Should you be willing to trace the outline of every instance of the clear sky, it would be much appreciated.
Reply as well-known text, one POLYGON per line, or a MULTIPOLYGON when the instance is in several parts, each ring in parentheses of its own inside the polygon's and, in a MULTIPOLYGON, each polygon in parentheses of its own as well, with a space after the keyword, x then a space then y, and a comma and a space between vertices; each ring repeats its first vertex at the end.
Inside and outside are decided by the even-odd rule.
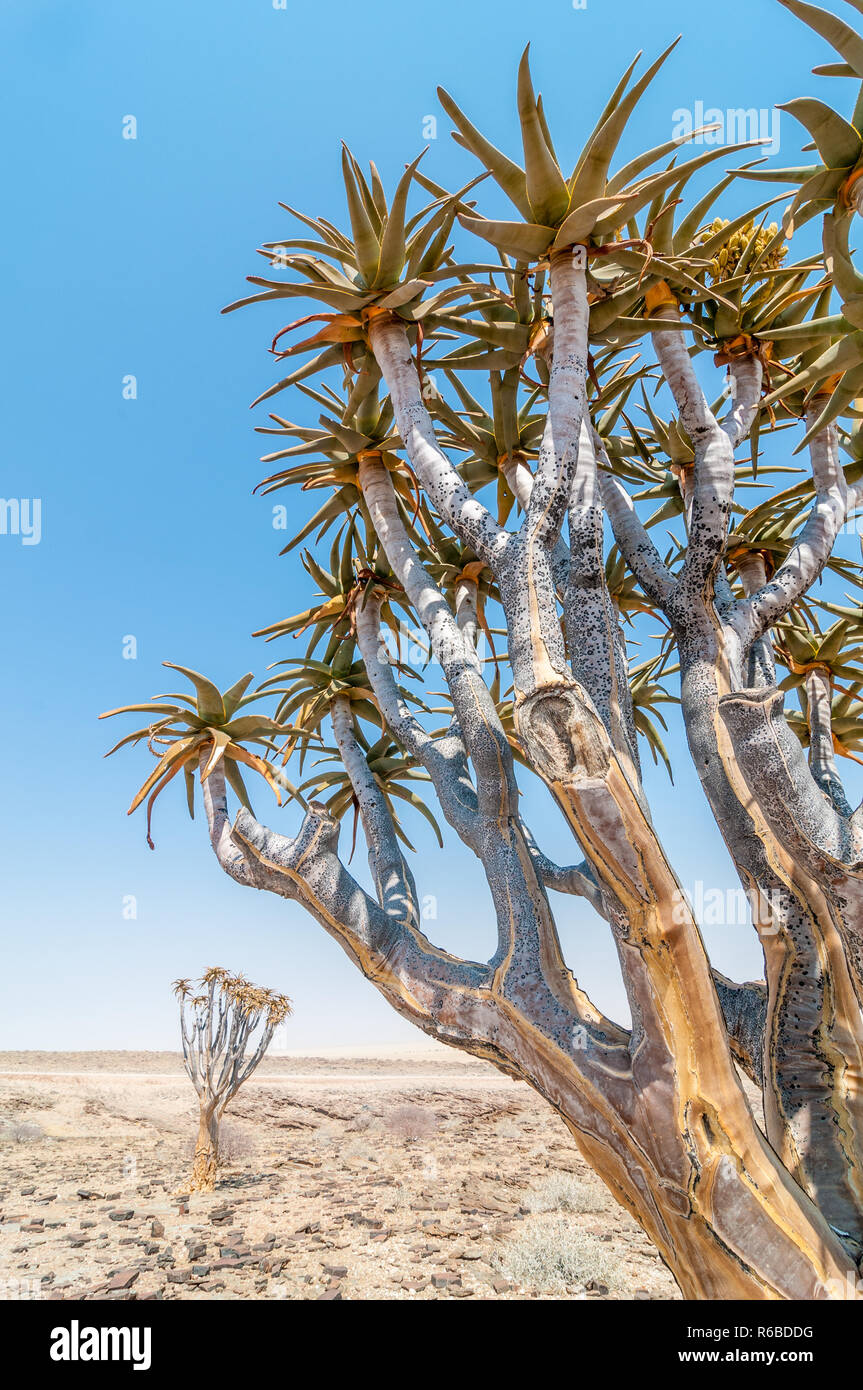
MULTIPOLYGON (((0 738, 3 965, 0 1001, 0 1047, 52 1049, 174 1047, 178 1040, 170 981, 221 963, 294 997, 291 1045, 300 1049, 415 1037, 301 907, 233 885, 214 862, 200 816, 191 824, 180 791, 166 793, 156 809, 156 853, 146 847, 143 812, 126 819, 125 808, 148 769, 145 752, 101 756, 124 729, 96 721, 99 711, 176 687, 163 658, 204 670, 223 685, 286 654, 251 638, 250 631, 307 606, 311 588, 296 559, 277 558, 284 535, 272 530, 270 502, 250 496, 263 472, 248 403, 274 378, 266 347, 287 316, 277 305, 218 316, 263 264, 253 251, 262 241, 298 234, 279 199, 343 222, 339 140, 378 163, 388 187, 422 146, 426 117, 439 120, 425 171, 451 188, 475 167, 454 145, 434 92, 440 82, 505 149, 518 150, 513 81, 520 51, 530 39, 534 74, 567 157, 576 154, 616 80, 639 47, 652 57, 683 29, 684 38, 644 101, 621 153, 627 156, 669 138, 677 109, 763 107, 809 92, 848 105, 850 86, 808 75, 830 52, 773 0, 726 0, 721 9, 663 0, 590 0, 580 9, 567 0, 443 0, 420 6, 389 0, 274 4, 269 0, 7 0, 2 9, 4 160, 2 494, 41 500, 41 539, 0 534, 4 640, 0 738), (127 637, 137 640, 137 660, 122 657, 127 637), (137 399, 123 399, 127 377, 136 378, 137 399)), ((648 764, 647 782, 660 831, 686 887, 737 885, 671 713, 676 787, 648 764)), ((470 956, 490 954, 495 932, 483 881, 471 856, 450 841, 442 854, 419 826, 419 891, 438 895, 435 939, 470 956)), ((607 930, 578 899, 555 899, 570 964, 601 1006, 626 1019, 607 930)), ((750 927, 706 928, 715 963, 739 979, 761 974, 760 955, 750 927)), ((538 793, 528 793, 529 819, 551 853, 572 859, 567 833, 538 793)), ((258 815, 290 833, 298 821, 262 788, 254 793, 258 815)), ((799 163, 800 131, 786 118, 779 163, 799 163)))

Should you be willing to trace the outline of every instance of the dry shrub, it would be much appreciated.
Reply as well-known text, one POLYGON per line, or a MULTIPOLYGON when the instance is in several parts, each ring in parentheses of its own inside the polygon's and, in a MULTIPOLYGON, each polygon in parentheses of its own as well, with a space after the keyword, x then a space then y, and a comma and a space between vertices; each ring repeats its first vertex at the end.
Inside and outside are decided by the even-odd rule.
POLYGON ((219 1142, 221 1162, 228 1165, 236 1165, 254 1157, 258 1149, 257 1139, 247 1129, 240 1127, 229 1121, 221 1124, 219 1142))
POLYGON ((392 1193, 392 1209, 396 1212, 402 1214, 406 1214, 410 1209, 415 1197, 410 1187, 404 1184, 398 1184, 394 1189, 392 1193))
POLYGON ((20 1144, 34 1142, 44 1138, 44 1132, 41 1126, 34 1122, 25 1122, 13 1117, 0 1119, 0 1140, 20 1144))
POLYGON ((496 1258, 499 1267, 506 1276, 522 1286, 542 1292, 554 1292, 573 1285, 585 1285, 592 1281, 611 1287, 618 1281, 618 1265, 608 1246, 592 1234, 561 1218, 550 1218, 528 1223, 502 1247, 496 1258))
POLYGON ((385 1118, 386 1127, 392 1135, 408 1143, 430 1137, 438 1129, 438 1116, 417 1105, 404 1105, 392 1110, 385 1118))
POLYGON ((558 1212, 584 1214, 593 1214, 608 1210, 610 1202, 606 1191, 596 1183, 589 1183, 569 1174, 561 1173, 549 1176, 537 1184, 527 1198, 527 1205, 530 1211, 535 1213, 558 1212))
POLYGON ((509 1139, 513 1140, 521 1138, 523 1134, 523 1127, 515 1121, 509 1119, 505 1119, 498 1124, 495 1133, 496 1137, 503 1139, 509 1139))

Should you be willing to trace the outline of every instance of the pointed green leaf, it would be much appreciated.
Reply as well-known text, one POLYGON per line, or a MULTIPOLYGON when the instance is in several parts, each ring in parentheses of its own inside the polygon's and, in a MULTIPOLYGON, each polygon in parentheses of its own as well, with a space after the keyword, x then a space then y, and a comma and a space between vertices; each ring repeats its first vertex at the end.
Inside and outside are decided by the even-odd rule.
POLYGON ((374 283, 376 288, 387 287, 397 284, 405 262, 405 221, 407 198, 416 168, 428 150, 424 150, 407 168, 398 183, 386 224, 380 247, 380 258, 374 283))
POLYGON ((529 263, 542 256, 554 240, 555 232, 554 228, 530 223, 493 221, 459 214, 459 221, 464 228, 490 242, 501 250, 529 263))
POLYGON ((226 719, 230 719, 238 708, 253 677, 253 673, 249 672, 223 693, 222 697, 226 719))
POLYGON ((572 205, 581 204, 605 194, 609 166, 630 115, 646 89, 678 42, 679 37, 658 58, 621 101, 591 141, 572 186, 572 205))
POLYGON ((225 708, 221 694, 213 683, 201 674, 177 664, 166 661, 161 664, 171 669, 176 670, 187 677, 195 687, 198 713, 206 722, 221 725, 226 719, 225 708))
POLYGON ((354 243, 359 268, 366 285, 370 286, 374 283, 378 268, 380 256, 380 244, 356 184, 354 170, 347 147, 343 145, 342 158, 342 169, 354 243))
POLYGON ((457 127, 461 138, 459 142, 463 144, 477 157, 514 204, 523 217, 530 219, 532 215, 527 197, 525 172, 483 137, 462 112, 445 90, 439 87, 437 93, 444 110, 457 127))
POLYGON ((786 111, 797 119, 813 137, 824 164, 832 169, 857 164, 863 144, 856 130, 842 117, 823 102, 809 98, 796 98, 781 105, 776 109, 786 111))
POLYGON ((523 52, 518 71, 517 102, 523 142, 527 196, 531 211, 531 220, 539 224, 557 225, 569 208, 569 189, 548 146, 538 112, 529 70, 529 44, 523 52))
POLYGON ((802 0, 778 0, 782 5, 828 41, 851 67, 858 78, 863 79, 863 39, 843 21, 831 14, 802 0))

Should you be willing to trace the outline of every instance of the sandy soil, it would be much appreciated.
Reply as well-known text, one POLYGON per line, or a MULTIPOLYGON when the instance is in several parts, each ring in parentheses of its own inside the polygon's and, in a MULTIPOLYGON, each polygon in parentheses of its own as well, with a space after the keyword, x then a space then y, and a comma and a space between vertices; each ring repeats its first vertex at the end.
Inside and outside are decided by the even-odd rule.
POLYGON ((0 1298, 221 1299, 676 1298, 676 1287, 647 1240, 583 1163, 562 1124, 539 1097, 480 1062, 431 1045, 404 1049, 344 1049, 317 1057, 269 1056, 235 1099, 222 1128, 227 1163, 213 1195, 187 1195, 197 1102, 178 1053, 0 1053, 0 1298))

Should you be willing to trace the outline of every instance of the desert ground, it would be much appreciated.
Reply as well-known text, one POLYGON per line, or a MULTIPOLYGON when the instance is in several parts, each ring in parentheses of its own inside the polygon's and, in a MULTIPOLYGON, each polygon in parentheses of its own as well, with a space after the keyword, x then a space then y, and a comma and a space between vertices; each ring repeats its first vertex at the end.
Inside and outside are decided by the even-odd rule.
POLYGON ((196 1126, 196 1099, 179 1054, 151 1052, 0 1052, 0 1297, 7 1299, 137 1300, 288 1299, 673 1299, 680 1295, 648 1241, 583 1162, 563 1125, 541 1098, 484 1063, 430 1043, 412 1048, 341 1049, 317 1056, 269 1055, 233 1101, 223 1125, 224 1168, 214 1194, 189 1194, 187 1185, 196 1126))

